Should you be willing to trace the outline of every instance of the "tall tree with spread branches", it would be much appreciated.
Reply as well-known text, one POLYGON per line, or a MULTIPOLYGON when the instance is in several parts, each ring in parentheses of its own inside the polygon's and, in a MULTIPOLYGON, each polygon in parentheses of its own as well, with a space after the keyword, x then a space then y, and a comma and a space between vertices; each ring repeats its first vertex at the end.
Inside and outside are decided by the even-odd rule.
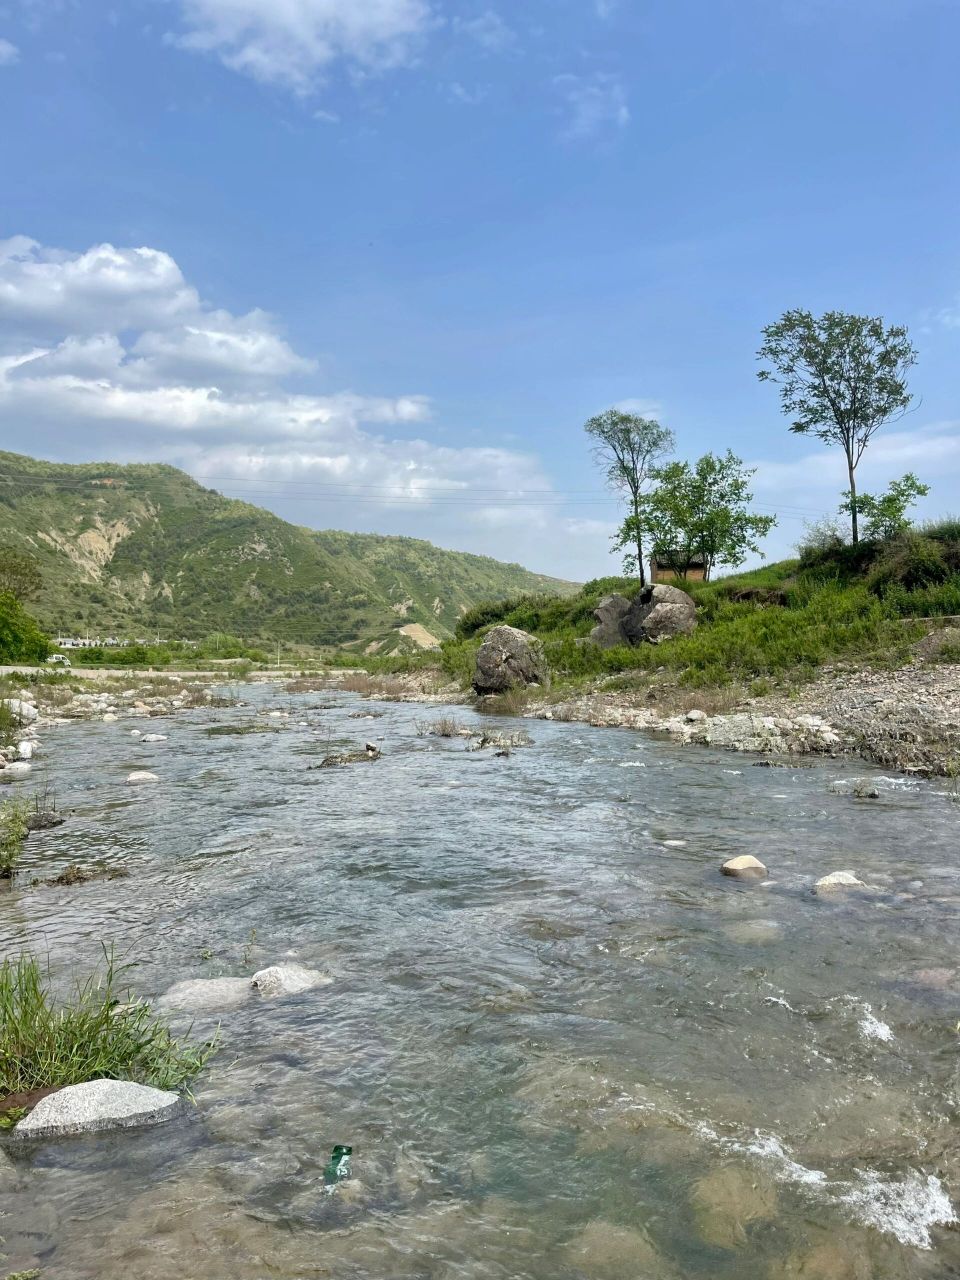
POLYGON ((907 390, 906 373, 916 363, 916 352, 903 326, 886 326, 882 318, 830 311, 818 318, 805 309, 788 310, 777 322, 766 327, 758 358, 766 364, 757 377, 778 384, 783 412, 792 419, 790 430, 799 434, 814 434, 826 443, 843 448, 848 470, 852 542, 860 541, 855 470, 874 434, 885 424, 903 416, 913 399, 907 390))
POLYGON ((652 474, 658 461, 672 452, 675 444, 673 433, 654 420, 612 408, 587 420, 584 429, 594 442, 593 453, 596 460, 605 467, 607 482, 612 488, 626 495, 629 511, 614 542, 615 549, 626 549, 624 564, 626 571, 639 573, 641 585, 647 584, 643 544, 645 510, 651 487, 652 474))

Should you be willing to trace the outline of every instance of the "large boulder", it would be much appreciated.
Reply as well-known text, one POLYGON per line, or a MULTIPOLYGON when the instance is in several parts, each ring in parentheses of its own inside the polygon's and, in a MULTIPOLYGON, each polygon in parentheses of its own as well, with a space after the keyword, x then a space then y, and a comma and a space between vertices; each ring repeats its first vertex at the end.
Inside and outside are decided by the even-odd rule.
POLYGON ((172 1118, 183 1106, 179 1094, 125 1081, 98 1079, 89 1082, 67 1087, 42 1099, 14 1129, 14 1137, 21 1138, 57 1137, 70 1134, 156 1124, 172 1118))
POLYGON ((696 608, 691 596, 679 589, 665 584, 655 584, 642 589, 635 598, 621 625, 624 634, 631 645, 638 645, 644 642, 657 643, 676 636, 691 634, 697 627, 696 608))
POLYGON ((478 651, 472 688, 480 695, 501 694, 514 688, 532 685, 549 685, 549 677, 541 642, 525 631, 501 624, 489 630, 478 651))
POLYGON ((36 708, 24 699, 12 698, 0 699, 0 700, 9 710, 20 725, 30 724, 38 719, 38 713, 36 708))
POLYGON ((604 649, 622 646, 628 643, 622 624, 631 607, 631 601, 620 594, 612 594, 602 598, 594 610, 594 617, 597 623, 590 634, 590 641, 604 649))

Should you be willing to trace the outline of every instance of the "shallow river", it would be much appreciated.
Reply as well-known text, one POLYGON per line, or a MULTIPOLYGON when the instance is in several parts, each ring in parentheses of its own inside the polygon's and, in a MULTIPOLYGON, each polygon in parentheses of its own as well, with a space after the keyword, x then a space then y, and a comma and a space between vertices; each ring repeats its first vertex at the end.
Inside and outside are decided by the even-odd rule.
POLYGON ((68 825, 30 838, 23 874, 0 904, 0 955, 33 947, 62 981, 95 966, 103 939, 135 962, 133 988, 148 997, 185 978, 246 974, 287 957, 330 974, 333 984, 287 999, 258 998, 222 1015, 222 1049, 193 1087, 197 1106, 167 1126, 12 1150, 20 1181, 0 1194, 1 1272, 39 1265, 45 1280, 291 1280, 319 1276, 446 1280, 607 1280, 960 1277, 960 1236, 948 1228, 960 1189, 957 1102, 960 1001, 960 810, 944 785, 886 777, 852 763, 769 769, 743 758, 575 724, 530 723, 534 744, 505 758, 416 732, 436 709, 252 687, 241 706, 150 722, 169 741, 147 746, 129 736, 135 721, 70 725, 44 734, 44 756, 68 825), (30 878, 99 858, 127 866, 130 878, 63 888, 30 885, 30 878), (813 880, 836 869, 855 869, 874 890, 830 902, 812 894, 813 880), (381 761, 310 772, 329 748, 381 741, 381 761), (719 863, 738 853, 756 853, 771 869, 764 886, 721 878, 719 863), (353 1144, 353 1179, 326 1191, 322 1171, 336 1142, 353 1144), (210 737, 209 726, 257 720, 277 733, 210 737), (864 776, 881 792, 873 801, 840 793, 864 776), (152 768, 159 784, 126 786, 128 771, 152 768))

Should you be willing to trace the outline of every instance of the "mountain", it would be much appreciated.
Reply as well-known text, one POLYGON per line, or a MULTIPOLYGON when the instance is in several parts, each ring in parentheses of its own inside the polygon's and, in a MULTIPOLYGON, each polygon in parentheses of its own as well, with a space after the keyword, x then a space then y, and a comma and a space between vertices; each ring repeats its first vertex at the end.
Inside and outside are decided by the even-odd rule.
POLYGON ((219 630, 253 640, 324 645, 370 645, 386 651, 451 634, 460 615, 479 600, 538 592, 569 594, 576 586, 483 556, 443 550, 419 539, 315 530, 293 525, 263 509, 204 488, 185 473, 167 465, 58 464, 0 451, 0 542, 30 551, 41 563, 45 587, 31 609, 49 631, 92 634, 197 639, 219 630))

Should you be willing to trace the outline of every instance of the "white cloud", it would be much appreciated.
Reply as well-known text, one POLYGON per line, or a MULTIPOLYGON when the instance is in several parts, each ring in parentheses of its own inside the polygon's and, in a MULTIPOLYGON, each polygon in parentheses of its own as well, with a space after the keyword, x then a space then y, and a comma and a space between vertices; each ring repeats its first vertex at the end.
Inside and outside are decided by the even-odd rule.
POLYGON ((6 39, 0 38, 0 67, 12 65, 19 60, 19 51, 18 47, 6 39))
POLYGON ((492 52, 502 52, 516 45, 516 34, 496 11, 488 9, 474 18, 459 21, 456 26, 485 49, 492 52))
POLYGON ((334 64, 342 62, 365 71, 388 69, 409 62, 418 41, 433 23, 428 0, 179 0, 184 30, 174 37, 179 47, 217 57, 227 67, 265 83, 277 84, 299 93, 308 93, 334 64))
POLYGON ((662 403, 653 399, 639 398, 626 398, 615 403, 613 407, 623 413, 634 414, 646 418, 659 419, 663 411, 662 403))
POLYGON ((623 129, 630 123, 630 115, 625 89, 619 77, 607 74, 598 74, 588 77, 566 74, 555 78, 554 84, 564 99, 568 120, 564 133, 570 139, 588 139, 606 131, 623 129))
POLYGON ((425 395, 369 396, 345 390, 334 394, 289 389, 290 375, 313 377, 314 368, 279 337, 271 317, 256 309, 240 317, 206 304, 172 257, 155 249, 97 246, 81 253, 49 249, 21 236, 0 246, 0 435, 6 447, 64 459, 163 460, 185 468, 200 479, 307 525, 412 534, 446 545, 518 561, 565 576, 591 576, 605 568, 607 540, 584 527, 568 529, 538 457, 506 446, 453 447, 430 440, 431 405, 425 395))

